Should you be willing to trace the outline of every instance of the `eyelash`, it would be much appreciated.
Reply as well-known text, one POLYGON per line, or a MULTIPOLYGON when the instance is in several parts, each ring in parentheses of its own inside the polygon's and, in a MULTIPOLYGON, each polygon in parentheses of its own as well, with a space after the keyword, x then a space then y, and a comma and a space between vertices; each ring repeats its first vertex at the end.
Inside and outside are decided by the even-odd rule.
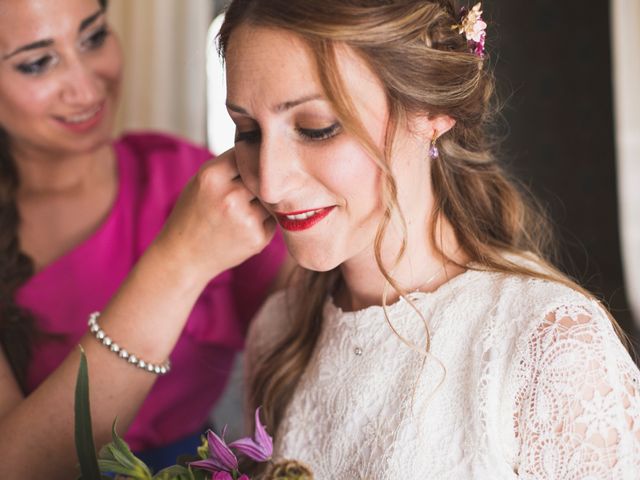
POLYGON ((298 133, 303 136, 313 141, 326 140, 333 137, 338 134, 341 130, 341 125, 338 123, 334 123, 328 127, 321 129, 309 129, 297 128, 298 133))
MULTIPOLYGON (((32 62, 17 65, 16 69, 23 74, 35 76, 44 73, 49 68, 56 59, 54 55, 48 54, 32 62)), ((83 42, 83 46, 88 50, 97 50, 103 45, 110 32, 105 25, 97 30, 85 40, 83 42)))
MULTIPOLYGON (((312 129, 296 128, 297 133, 302 136, 305 140, 312 141, 318 141, 330 139, 340 133, 341 129, 341 125, 338 123, 334 123, 328 127, 320 129, 312 129)), ((241 132, 237 132, 235 142, 245 142, 251 144, 259 143, 261 136, 260 132, 257 128, 256 130, 241 132)))
POLYGON ((104 25, 96 31, 83 42, 83 44, 87 45, 88 49, 91 50, 99 48, 103 45, 106 39, 110 32, 106 25, 104 25))
POLYGON ((37 75, 43 72, 54 61, 54 57, 51 55, 45 55, 37 60, 29 63, 20 64, 15 68, 22 73, 28 75, 37 75))

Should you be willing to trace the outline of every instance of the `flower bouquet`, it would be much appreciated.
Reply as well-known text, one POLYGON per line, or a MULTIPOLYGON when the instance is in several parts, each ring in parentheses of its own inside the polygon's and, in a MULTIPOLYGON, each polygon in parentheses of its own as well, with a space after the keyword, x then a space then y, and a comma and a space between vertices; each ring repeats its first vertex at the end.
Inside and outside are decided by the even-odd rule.
POLYGON ((273 449, 273 442, 260 420, 260 408, 255 411, 255 432, 253 438, 246 437, 227 444, 224 438, 226 426, 220 437, 209 429, 202 437, 202 444, 194 455, 184 455, 179 458, 176 464, 153 474, 147 465, 134 455, 126 443, 117 433, 115 420, 112 429, 112 442, 104 446, 96 457, 92 432, 89 399, 88 370, 85 354, 81 349, 81 357, 75 392, 75 440, 80 466, 82 480, 122 479, 149 480, 253 480, 248 476, 240 471, 239 454, 259 463, 268 463, 266 470, 259 478, 263 480, 313 480, 313 475, 309 468, 296 461, 284 461, 275 463, 271 460, 273 449))

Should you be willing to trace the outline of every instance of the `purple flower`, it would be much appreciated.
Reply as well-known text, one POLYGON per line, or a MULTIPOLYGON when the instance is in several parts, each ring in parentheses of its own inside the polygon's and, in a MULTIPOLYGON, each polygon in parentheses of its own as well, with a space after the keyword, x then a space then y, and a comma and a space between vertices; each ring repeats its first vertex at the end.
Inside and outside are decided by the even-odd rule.
POLYGON ((216 471, 212 476, 212 480, 233 480, 233 479, 232 475, 228 472, 224 471, 216 471))
MULTIPOLYGON (((210 458, 194 462, 190 462, 189 465, 216 473, 224 473, 234 471, 238 469, 238 461, 235 455, 230 449, 224 441, 225 428, 222 433, 222 438, 218 437, 213 431, 207 430, 207 438, 210 458)), ((227 477, 220 477, 220 480, 225 480, 227 477)), ((217 479, 219 477, 213 477, 217 479)))
POLYGON ((256 461, 261 462, 267 461, 271 458, 273 450, 273 441, 266 431, 265 427, 261 424, 259 415, 260 407, 256 409, 255 416, 255 431, 253 439, 246 437, 238 440, 230 444, 229 447, 233 448, 239 452, 244 454, 256 461))

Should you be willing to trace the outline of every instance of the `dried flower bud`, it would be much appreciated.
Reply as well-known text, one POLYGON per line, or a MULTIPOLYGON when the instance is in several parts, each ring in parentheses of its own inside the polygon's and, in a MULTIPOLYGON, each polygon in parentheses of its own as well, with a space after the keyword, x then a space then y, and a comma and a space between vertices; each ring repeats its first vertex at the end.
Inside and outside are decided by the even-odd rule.
POLYGON ((287 460, 283 460, 271 465, 268 469, 264 477, 264 480, 313 480, 313 474, 310 468, 302 463, 297 461, 287 460))
POLYGON ((461 17, 460 24, 451 25, 453 30, 457 30, 459 34, 464 34, 469 46, 471 52, 482 58, 484 55, 487 25, 482 19, 481 3, 479 2, 469 11, 464 8, 461 11, 461 17))

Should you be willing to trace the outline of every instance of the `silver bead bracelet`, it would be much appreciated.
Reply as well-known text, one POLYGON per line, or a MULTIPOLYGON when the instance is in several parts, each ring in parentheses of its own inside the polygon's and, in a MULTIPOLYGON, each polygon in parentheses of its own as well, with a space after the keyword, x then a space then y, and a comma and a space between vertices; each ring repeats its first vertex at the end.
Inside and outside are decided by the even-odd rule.
POLYGON ((170 359, 159 365, 145 361, 130 353, 115 342, 104 332, 98 323, 100 312, 94 312, 89 315, 88 324, 90 331, 95 337, 99 341, 112 352, 129 363, 149 372, 159 375, 166 375, 171 369, 170 359))

